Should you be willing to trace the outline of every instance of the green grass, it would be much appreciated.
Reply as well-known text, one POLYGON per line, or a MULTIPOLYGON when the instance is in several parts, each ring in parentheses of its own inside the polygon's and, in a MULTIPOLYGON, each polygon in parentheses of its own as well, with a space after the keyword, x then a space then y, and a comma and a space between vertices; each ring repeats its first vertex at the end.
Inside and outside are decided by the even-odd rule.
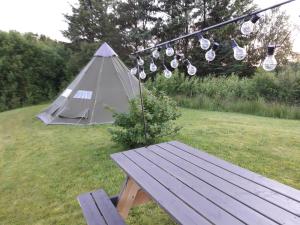
MULTIPOLYGON (((124 174, 110 159, 110 154, 122 150, 122 147, 112 143, 106 126, 83 127, 79 126, 46 126, 33 117, 45 106, 36 106, 0 113, 0 224, 11 225, 32 225, 51 224, 68 225, 85 224, 80 209, 75 197, 81 193, 102 187, 111 195, 117 194, 124 179, 124 174)), ((179 135, 164 140, 175 139, 196 147, 201 148, 212 154, 296 188, 300 189, 300 121, 275 119, 231 113, 212 112, 182 109, 183 117, 177 122, 184 127, 179 135)), ((127 222, 134 225, 173 224, 170 218, 154 204, 136 208, 131 212, 127 222)))

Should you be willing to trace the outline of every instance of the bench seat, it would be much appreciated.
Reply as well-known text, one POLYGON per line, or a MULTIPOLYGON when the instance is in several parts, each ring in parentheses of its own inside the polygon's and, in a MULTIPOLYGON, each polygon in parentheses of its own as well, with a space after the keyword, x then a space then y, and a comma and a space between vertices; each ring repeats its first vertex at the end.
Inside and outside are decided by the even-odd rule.
POLYGON ((112 201, 105 192, 105 191, 101 189, 96 191, 87 193, 81 195, 77 198, 80 205, 83 211, 84 216, 88 225, 127 225, 119 214, 112 201))

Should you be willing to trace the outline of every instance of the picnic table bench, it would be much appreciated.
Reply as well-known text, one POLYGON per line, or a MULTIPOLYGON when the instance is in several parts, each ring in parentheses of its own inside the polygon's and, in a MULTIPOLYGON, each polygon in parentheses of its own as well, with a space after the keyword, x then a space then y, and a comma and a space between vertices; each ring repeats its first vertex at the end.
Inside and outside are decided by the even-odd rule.
MULTIPOLYGON (((191 225, 202 225, 215 224, 224 225, 247 224, 259 225, 263 224, 272 225, 278 224, 293 225, 300 225, 300 191, 220 159, 209 154, 176 141, 172 141, 119 153, 110 156, 127 175, 125 183, 118 197, 108 201, 108 197, 101 200, 101 195, 98 199, 96 194, 90 202, 96 209, 94 214, 103 218, 107 208, 103 207, 103 203, 108 204, 109 211, 119 221, 102 223, 95 219, 98 223, 93 222, 90 208, 81 204, 87 221, 89 225, 110 225, 125 224, 124 220, 132 207, 146 203, 152 200, 161 206, 178 224, 191 225)), ((93 197, 93 192, 88 194, 93 197)))

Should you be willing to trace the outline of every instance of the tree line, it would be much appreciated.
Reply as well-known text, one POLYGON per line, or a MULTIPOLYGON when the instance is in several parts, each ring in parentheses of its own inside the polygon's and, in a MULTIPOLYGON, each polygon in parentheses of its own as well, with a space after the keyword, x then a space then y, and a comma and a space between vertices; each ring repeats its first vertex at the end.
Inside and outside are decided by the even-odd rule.
MULTIPOLYGON (((252 0, 158 0, 80 0, 77 5, 72 6, 72 13, 65 17, 69 27, 62 33, 72 42, 66 43, 54 41, 44 36, 39 36, 31 33, 23 34, 14 31, 8 32, 0 32, 0 111, 47 101, 56 97, 59 92, 67 85, 89 60, 101 43, 107 42, 114 48, 121 58, 129 67, 134 64, 128 56, 133 51, 215 24, 257 9, 252 0)), ((251 76, 255 71, 260 59, 264 58, 266 53, 265 47, 272 42, 281 44, 276 56, 281 66, 287 62, 287 56, 291 54, 292 45, 290 39, 290 30, 288 22, 288 17, 285 13, 278 10, 273 11, 263 15, 256 28, 254 33, 249 37, 242 36, 239 30, 240 24, 233 24, 204 35, 222 45, 217 52, 217 58, 211 63, 207 63, 204 58, 205 51, 200 49, 197 38, 193 38, 176 43, 175 48, 186 55, 198 69, 197 76, 202 77, 210 74, 219 75, 228 75, 234 72, 240 76, 251 76), (240 45, 247 47, 248 57, 242 63, 234 60, 229 40, 234 36, 240 45)), ((148 65, 150 58, 144 56, 148 65)), ((172 59, 166 58, 166 65, 172 59)), ((184 72, 186 68, 182 67, 178 69, 184 72)))
MULTIPOLYGON (((64 15, 70 27, 64 33, 77 47, 79 43, 85 42, 90 43, 107 41, 117 50, 119 54, 128 64, 132 64, 128 56, 132 52, 179 36, 191 32, 204 28, 253 11, 257 9, 252 0, 159 0, 79 0, 79 4, 72 7, 72 15, 64 15)), ((179 51, 189 57, 191 62, 198 68, 198 76, 204 76, 209 74, 226 75, 234 72, 242 76, 251 76, 254 72, 261 59, 264 59, 266 54, 266 47, 271 43, 281 44, 281 48, 277 52, 277 58, 280 65, 287 63, 287 56, 292 54, 292 45, 290 39, 290 28, 288 17, 285 13, 277 9, 260 15, 261 17, 253 34, 248 37, 241 35, 240 28, 241 23, 229 25, 223 28, 205 34, 206 38, 218 42, 221 46, 217 52, 217 58, 211 63, 207 63, 204 57, 205 52, 199 48, 199 42, 197 37, 178 42, 174 47, 179 51), (240 46, 246 46, 248 53, 248 57, 242 63, 234 60, 230 42, 231 37, 235 38, 240 46)), ((166 62, 173 59, 165 58, 166 62)), ((147 56, 148 64, 151 59, 147 56)), ((184 71, 183 66, 180 70, 184 71)))

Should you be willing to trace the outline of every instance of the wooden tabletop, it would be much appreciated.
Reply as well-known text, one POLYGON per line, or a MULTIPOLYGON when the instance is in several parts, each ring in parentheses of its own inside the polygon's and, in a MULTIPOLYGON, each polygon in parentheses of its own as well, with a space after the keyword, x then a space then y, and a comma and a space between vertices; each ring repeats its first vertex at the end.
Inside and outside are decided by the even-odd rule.
POLYGON ((222 225, 249 224, 257 225, 266 224, 277 224, 300 225, 300 191, 237 166, 179 142, 175 141, 164 143, 114 154, 111 157, 124 171, 129 177, 133 180, 179 224, 190 225, 195 225, 218 224, 222 225))

